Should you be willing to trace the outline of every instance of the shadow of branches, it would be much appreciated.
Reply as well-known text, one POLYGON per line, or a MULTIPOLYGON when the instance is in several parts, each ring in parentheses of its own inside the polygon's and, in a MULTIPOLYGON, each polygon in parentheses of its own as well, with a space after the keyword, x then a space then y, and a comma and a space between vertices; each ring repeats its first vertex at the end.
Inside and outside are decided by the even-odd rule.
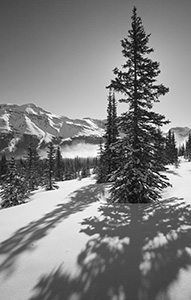
POLYGON ((182 176, 177 172, 174 170, 167 169, 165 172, 168 174, 172 174, 177 176, 180 177, 182 176))
POLYGON ((171 299, 168 293, 169 284, 176 282, 180 269, 187 269, 191 264, 191 258, 189 250, 191 247, 191 220, 190 215, 191 211, 190 206, 186 205, 182 199, 170 198, 154 204, 110 205, 100 206, 100 217, 91 217, 83 220, 81 232, 85 233, 90 237, 84 249, 78 256, 77 263, 80 269, 80 276, 72 277, 64 271, 61 266, 50 274, 43 276, 34 288, 34 296, 30 300, 137 300, 171 299))
POLYGON ((4 260, 0 265, 0 272, 7 272, 7 276, 8 275, 12 274, 15 268, 17 258, 24 252, 28 251, 29 252, 33 251, 37 248, 39 240, 43 238, 62 221, 72 214, 78 213, 83 210, 89 205, 93 202, 98 201, 100 196, 103 192, 103 185, 97 185, 93 184, 82 188, 76 191, 69 195, 69 201, 65 203, 58 204, 55 209, 46 214, 41 218, 35 221, 31 222, 25 226, 16 231, 11 237, 4 241, 0 245, 0 255, 5 256, 4 260))

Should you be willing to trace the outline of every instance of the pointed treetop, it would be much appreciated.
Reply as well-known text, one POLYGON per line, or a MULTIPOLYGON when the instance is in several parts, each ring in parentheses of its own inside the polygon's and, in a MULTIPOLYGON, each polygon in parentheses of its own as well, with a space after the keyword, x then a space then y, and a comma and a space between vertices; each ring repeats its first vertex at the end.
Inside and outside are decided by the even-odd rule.
POLYGON ((135 5, 133 8, 133 15, 136 15, 137 13, 137 9, 135 5))

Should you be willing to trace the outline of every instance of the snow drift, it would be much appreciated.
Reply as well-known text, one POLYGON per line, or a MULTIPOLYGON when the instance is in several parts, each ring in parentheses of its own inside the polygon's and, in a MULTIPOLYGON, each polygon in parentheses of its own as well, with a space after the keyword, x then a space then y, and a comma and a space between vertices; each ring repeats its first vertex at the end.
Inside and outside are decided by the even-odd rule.
POLYGON ((28 203, 16 207, 0 210, 0 295, 3 300, 106 300, 191 300, 191 292, 191 187, 190 183, 191 173, 191 163, 182 161, 179 170, 171 166, 167 173, 174 187, 169 187, 163 192, 162 200, 154 204, 136 205, 107 205, 109 185, 96 184, 93 178, 60 182, 58 190, 50 191, 39 190, 31 196, 28 203))

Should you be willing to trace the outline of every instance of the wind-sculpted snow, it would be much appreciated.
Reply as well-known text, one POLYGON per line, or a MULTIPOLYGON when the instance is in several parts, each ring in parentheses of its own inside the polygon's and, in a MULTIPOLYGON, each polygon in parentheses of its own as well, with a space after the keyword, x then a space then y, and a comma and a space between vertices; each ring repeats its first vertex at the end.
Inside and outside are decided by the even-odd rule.
POLYGON ((173 296, 173 288, 179 276, 179 272, 191 268, 191 228, 190 207, 183 202, 182 199, 170 198, 156 204, 150 205, 109 205, 100 206, 99 210, 102 216, 98 217, 92 217, 82 220, 80 233, 81 231, 90 237, 85 247, 78 256, 77 261, 80 271, 77 277, 72 277, 60 266, 57 270, 41 277, 34 290, 34 296, 29 300, 55 300, 68 299, 88 300, 101 299, 105 300, 120 299, 152 300, 155 299, 186 299, 184 294, 179 294, 178 298, 173 296))
POLYGON ((3 300, 144 300, 191 300, 191 185, 189 184, 191 176, 191 162, 182 161, 179 168, 170 165, 167 174, 173 186, 167 188, 162 195, 162 200, 151 204, 108 204, 109 192, 110 185, 98 184, 90 178, 59 183, 59 190, 47 192, 39 190, 30 198, 29 203, 0 211, 0 295, 3 300))
POLYGON ((25 226, 16 231, 12 236, 0 244, 0 255, 6 255, 6 257, 0 264, 0 273, 4 272, 8 275, 12 275, 14 271, 17 264, 17 260, 21 254, 25 252, 29 252, 37 250, 38 246, 38 241, 44 238, 61 222, 66 219, 73 214, 78 213, 88 207, 91 203, 96 201, 96 197, 101 187, 96 187, 95 185, 91 185, 84 188, 80 189, 76 192, 71 193, 68 198, 70 201, 65 203, 61 203, 56 206, 53 210, 47 213, 39 219, 31 222, 25 226), (91 192, 91 196, 87 198, 85 196, 90 188, 91 192))

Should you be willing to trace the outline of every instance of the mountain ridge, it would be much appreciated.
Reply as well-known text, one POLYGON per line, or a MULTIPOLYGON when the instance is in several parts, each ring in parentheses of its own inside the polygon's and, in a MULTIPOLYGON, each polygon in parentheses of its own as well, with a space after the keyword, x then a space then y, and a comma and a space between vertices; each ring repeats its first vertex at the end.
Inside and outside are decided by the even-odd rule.
POLYGON ((72 145, 81 143, 98 145, 101 137, 103 136, 105 126, 104 121, 90 118, 76 119, 72 119, 65 116, 58 116, 39 107, 32 103, 22 105, 10 104, 0 104, 0 152, 9 155, 13 155, 19 156, 26 150, 31 140, 39 150, 44 150, 48 143, 53 140, 55 144, 60 146, 63 148, 67 145, 72 145))
MULTIPOLYGON (((80 119, 72 119, 66 116, 60 115, 56 115, 39 107, 32 103, 20 105, 14 104, 0 104, 0 156, 4 153, 9 156, 13 155, 17 157, 21 156, 26 153, 27 148, 32 141, 34 145, 38 149, 41 156, 45 155, 47 144, 52 140, 54 144, 60 146, 63 155, 72 156, 72 155, 79 156, 96 156, 100 141, 105 133, 105 120, 94 119, 87 117, 80 119)), ((172 132, 174 132, 177 145, 178 146, 185 144, 189 134, 191 134, 191 129, 188 127, 177 127, 170 128, 172 132)))

